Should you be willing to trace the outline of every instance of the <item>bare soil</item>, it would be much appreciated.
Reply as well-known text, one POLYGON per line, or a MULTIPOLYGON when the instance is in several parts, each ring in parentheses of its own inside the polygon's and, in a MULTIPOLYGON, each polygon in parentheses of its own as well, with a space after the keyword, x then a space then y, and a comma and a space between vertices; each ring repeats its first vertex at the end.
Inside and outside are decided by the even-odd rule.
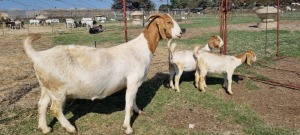
MULTIPOLYGON (((39 98, 40 90, 38 83, 33 70, 32 63, 26 55, 23 49, 22 41, 26 36, 28 30, 25 29, 21 30, 10 30, 4 35, 0 36, 0 108, 3 109, 11 105, 22 107, 31 107, 35 108, 39 98)), ((277 126, 284 127, 295 130, 300 129, 300 104, 299 100, 300 94, 300 90, 293 90, 278 86, 274 86, 256 82, 260 89, 258 90, 248 90, 242 80, 240 83, 233 83, 233 89, 234 95, 230 96, 222 90, 218 91, 220 96, 228 100, 233 100, 237 102, 249 105, 264 119, 267 124, 277 126)), ((200 107, 192 110, 168 110, 172 115, 164 116, 170 120, 172 127, 187 126, 182 124, 191 121, 200 126, 196 126, 197 130, 208 129, 219 131, 221 132, 224 128, 231 133, 235 133, 241 127, 235 127, 235 125, 219 125, 214 116, 215 112, 212 110, 205 110, 200 107), (182 115, 184 114, 191 114, 189 115, 182 115)), ((266 67, 254 67, 254 70, 259 73, 279 82, 286 83, 300 84, 300 60, 297 58, 284 58, 275 61, 275 63, 266 67), (282 69, 278 71, 276 68, 282 69)), ((158 72, 168 72, 168 56, 167 49, 162 47, 158 47, 153 58, 151 67, 148 76, 150 78, 158 72)), ((182 37, 185 39, 214 31, 218 32, 220 27, 210 27, 208 28, 200 28, 188 29, 186 34, 182 37)), ((38 50, 43 50, 54 46, 50 36, 44 36, 42 40, 38 40, 34 43, 34 47, 38 50)), ((299 21, 282 21, 282 29, 291 30, 300 30, 300 25, 299 21)), ((252 28, 253 24, 228 25, 229 30, 243 30, 256 31, 260 29, 256 28, 252 28)), ((40 28, 35 28, 29 29, 35 32, 50 32, 51 28, 49 26, 47 30, 40 28)), ((142 30, 138 29, 129 30, 129 34, 138 35, 142 30)))
POLYGON ((237 134, 241 133, 242 130, 242 126, 235 124, 230 124, 231 122, 230 121, 226 121, 224 125, 224 121, 220 122, 216 117, 217 117, 217 112, 213 110, 209 109, 205 109, 200 106, 194 106, 189 109, 183 109, 177 110, 172 108, 172 109, 167 110, 168 114, 165 114, 164 118, 168 121, 169 125, 173 127, 174 128, 184 128, 192 130, 201 131, 205 131, 213 133, 224 134, 237 134), (194 125, 194 127, 189 127, 190 125, 194 125))
MULTIPOLYGON (((279 86, 275 86, 257 82, 255 84, 259 86, 259 90, 247 90, 245 85, 242 81, 241 83, 233 85, 233 89, 236 95, 231 96, 220 92, 219 94, 226 99, 230 99, 250 106, 263 118, 266 123, 272 126, 283 127, 296 130, 300 128, 300 104, 299 100, 300 94, 300 89, 296 90, 283 87, 279 86)), ((259 67, 255 68, 256 72, 268 77, 278 82, 293 85, 299 86, 300 82, 300 59, 287 57, 279 60, 275 60, 275 64, 269 65, 266 67, 259 67)))

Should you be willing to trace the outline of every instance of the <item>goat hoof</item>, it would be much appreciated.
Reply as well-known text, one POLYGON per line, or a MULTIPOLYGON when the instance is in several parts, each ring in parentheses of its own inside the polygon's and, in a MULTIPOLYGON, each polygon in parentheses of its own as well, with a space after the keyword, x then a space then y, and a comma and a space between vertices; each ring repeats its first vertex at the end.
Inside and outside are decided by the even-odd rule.
POLYGON ((132 128, 130 128, 128 127, 125 131, 126 134, 132 134, 133 132, 132 128))
POLYGON ((138 111, 134 111, 136 114, 141 115, 142 113, 142 111, 140 110, 138 111))
POLYGON ((43 134, 46 134, 50 133, 52 129, 50 127, 47 127, 43 128, 39 128, 41 129, 43 134))
POLYGON ((75 127, 70 127, 72 128, 64 128, 68 131, 67 132, 74 134, 76 134, 77 131, 76 131, 75 127))

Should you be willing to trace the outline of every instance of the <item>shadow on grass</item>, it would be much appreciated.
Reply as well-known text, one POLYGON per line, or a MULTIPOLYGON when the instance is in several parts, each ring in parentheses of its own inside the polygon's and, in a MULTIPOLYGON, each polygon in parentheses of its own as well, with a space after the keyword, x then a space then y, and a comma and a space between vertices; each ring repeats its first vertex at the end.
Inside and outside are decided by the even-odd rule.
MULTIPOLYGON (((125 107, 125 95, 126 89, 124 89, 112 95, 100 100, 95 100, 93 101, 89 100, 73 99, 69 100, 66 102, 64 110, 64 115, 70 112, 74 115, 69 120, 72 125, 76 126, 75 122, 80 118, 85 115, 89 113, 93 113, 106 114, 110 114, 114 112, 120 111, 124 111, 125 107)), ((148 80, 143 83, 138 90, 136 102, 139 108, 142 110, 148 105, 156 94, 157 90, 163 85, 166 84, 165 79, 166 81, 169 75, 167 74, 161 73, 157 73, 155 76, 148 80)), ((135 114, 131 116, 131 125, 132 125, 139 115, 135 114)), ((57 121, 56 117, 50 122, 49 127, 53 127, 57 121)), ((125 116, 125 111, 124 114, 125 116)))

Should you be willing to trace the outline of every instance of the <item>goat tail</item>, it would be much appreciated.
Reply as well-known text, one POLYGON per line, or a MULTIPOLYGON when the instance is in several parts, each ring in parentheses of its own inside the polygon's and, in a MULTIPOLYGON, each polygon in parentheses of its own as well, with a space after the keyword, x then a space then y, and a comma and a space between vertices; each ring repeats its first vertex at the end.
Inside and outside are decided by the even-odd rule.
POLYGON ((195 59, 197 59, 197 55, 200 49, 200 46, 196 46, 193 50, 193 55, 195 59))
POLYGON ((24 49, 27 55, 33 60, 36 56, 36 54, 37 54, 35 49, 33 48, 31 43, 33 43, 31 42, 37 40, 42 37, 41 36, 40 34, 30 34, 24 41, 23 43, 24 47, 24 49))

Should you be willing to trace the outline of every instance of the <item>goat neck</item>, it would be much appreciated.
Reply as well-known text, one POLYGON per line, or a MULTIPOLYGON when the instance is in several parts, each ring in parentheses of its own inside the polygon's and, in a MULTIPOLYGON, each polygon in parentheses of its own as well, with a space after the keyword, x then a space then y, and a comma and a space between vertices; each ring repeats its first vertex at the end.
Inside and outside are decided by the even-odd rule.
POLYGON ((214 49, 212 48, 207 44, 200 50, 205 51, 212 51, 214 49))

